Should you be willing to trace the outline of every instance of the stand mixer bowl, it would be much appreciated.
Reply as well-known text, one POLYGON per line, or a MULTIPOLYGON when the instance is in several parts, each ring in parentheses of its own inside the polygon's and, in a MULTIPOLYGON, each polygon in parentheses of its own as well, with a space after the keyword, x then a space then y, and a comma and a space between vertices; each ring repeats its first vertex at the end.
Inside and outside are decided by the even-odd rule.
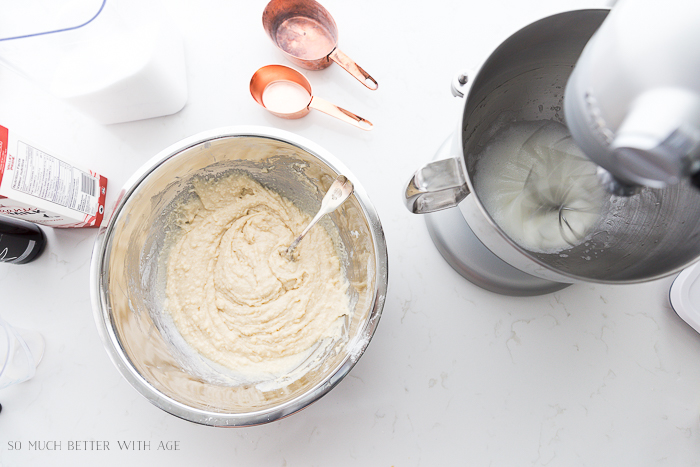
POLYGON ((499 227, 483 204, 483 188, 475 183, 482 151, 499 127, 521 121, 550 120, 566 124, 564 114, 564 90, 572 69, 586 44, 605 18, 608 9, 572 11, 550 16, 529 25, 512 35, 495 50, 476 73, 461 73, 452 85, 455 95, 465 95, 464 111, 457 131, 441 150, 443 159, 429 163, 416 172, 406 187, 406 205, 413 213, 428 213, 447 208, 436 216, 450 216, 449 222, 429 213, 429 230, 441 253, 458 272, 479 285, 496 292, 517 295, 528 295, 550 292, 574 282, 629 283, 649 281, 677 272, 697 260, 700 254, 700 194, 687 183, 663 189, 644 189, 636 195, 628 198, 611 195, 605 202, 599 220, 583 243, 552 253, 535 252, 518 244, 499 227), (474 276, 492 267, 503 268, 503 261, 512 269, 515 283, 524 276, 535 285, 516 285, 512 290, 506 283, 496 283, 487 278, 474 276), (455 216, 466 222, 469 233, 455 233, 455 216), (484 248, 491 257, 479 266, 477 257, 484 256, 484 248))

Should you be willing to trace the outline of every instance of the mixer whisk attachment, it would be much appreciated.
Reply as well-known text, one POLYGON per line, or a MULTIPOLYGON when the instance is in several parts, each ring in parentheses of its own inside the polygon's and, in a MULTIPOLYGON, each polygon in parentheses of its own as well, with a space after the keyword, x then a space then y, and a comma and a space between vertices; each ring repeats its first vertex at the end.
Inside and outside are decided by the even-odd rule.
MULTIPOLYGON (((570 246, 576 246, 584 240, 600 215, 602 189, 590 162, 568 154, 557 154, 555 159, 549 159, 543 163, 531 166, 522 188, 521 201, 530 214, 524 221, 536 225, 538 232, 541 236, 550 238, 557 235, 551 230, 556 229, 561 239, 570 246)), ((550 153, 554 151, 548 148, 550 153)))
MULTIPOLYGON (((577 231, 566 218, 565 213, 566 211, 579 212, 585 212, 581 210, 561 205, 558 212, 559 229, 563 239, 571 246, 575 246, 582 242, 587 234, 587 231, 577 231)), ((589 209, 587 212, 591 212, 589 209)))
POLYGON ((477 188, 488 195, 483 196, 485 206, 495 221, 511 239, 528 250, 549 253, 559 252, 582 243, 599 223, 606 195, 597 175, 597 166, 580 151, 563 124, 551 121, 516 122, 498 133, 484 151, 479 162, 482 177, 476 180, 477 188))

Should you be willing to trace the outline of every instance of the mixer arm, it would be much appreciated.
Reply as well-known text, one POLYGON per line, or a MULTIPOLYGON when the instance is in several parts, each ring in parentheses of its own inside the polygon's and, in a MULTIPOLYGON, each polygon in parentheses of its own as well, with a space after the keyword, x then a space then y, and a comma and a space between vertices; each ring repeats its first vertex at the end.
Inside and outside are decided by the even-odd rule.
POLYGON ((612 174, 612 180, 628 185, 641 185, 658 188, 676 184, 685 179, 693 180, 700 178, 700 82, 700 27, 700 1, 668 0, 660 9, 657 0, 620 0, 585 47, 567 83, 564 102, 566 122, 576 142, 587 156, 612 174))

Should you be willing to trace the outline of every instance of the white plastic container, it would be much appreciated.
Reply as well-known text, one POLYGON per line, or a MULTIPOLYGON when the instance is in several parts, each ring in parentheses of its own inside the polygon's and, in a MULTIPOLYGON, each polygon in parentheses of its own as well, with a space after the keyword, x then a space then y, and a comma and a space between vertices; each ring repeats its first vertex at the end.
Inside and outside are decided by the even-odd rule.
POLYGON ((183 40, 159 9, 159 2, 140 2, 136 0, 77 0, 56 2, 51 0, 12 0, 4 9, 3 17, 0 21, 0 63, 18 72, 103 124, 117 123, 174 114, 183 108, 187 100, 186 70, 183 40), (45 4, 46 8, 36 9, 37 4, 45 4))
POLYGON ((700 263, 696 263, 681 272, 674 281, 670 290, 669 297, 671 305, 675 312, 695 330, 700 333, 700 263))

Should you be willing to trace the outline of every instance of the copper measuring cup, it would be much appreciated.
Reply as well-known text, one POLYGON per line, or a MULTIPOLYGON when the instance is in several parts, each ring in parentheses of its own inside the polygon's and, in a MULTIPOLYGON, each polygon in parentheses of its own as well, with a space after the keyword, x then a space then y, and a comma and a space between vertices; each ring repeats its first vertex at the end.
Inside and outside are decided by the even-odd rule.
POLYGON ((312 94, 312 89, 308 80, 299 72, 289 67, 281 65, 267 65, 257 70, 251 79, 250 90, 252 97, 262 106, 276 116, 287 119, 295 119, 300 118, 308 114, 311 108, 318 110, 364 130, 370 130, 374 127, 371 122, 312 94))
POLYGON ((351 59, 337 48, 338 36, 338 30, 335 21, 326 9, 314 0, 270 0, 263 13, 263 25, 265 30, 277 47, 282 50, 290 61, 303 68, 311 70, 320 70, 329 66, 332 60, 337 63, 368 88, 375 91, 378 87, 377 82, 351 59))

